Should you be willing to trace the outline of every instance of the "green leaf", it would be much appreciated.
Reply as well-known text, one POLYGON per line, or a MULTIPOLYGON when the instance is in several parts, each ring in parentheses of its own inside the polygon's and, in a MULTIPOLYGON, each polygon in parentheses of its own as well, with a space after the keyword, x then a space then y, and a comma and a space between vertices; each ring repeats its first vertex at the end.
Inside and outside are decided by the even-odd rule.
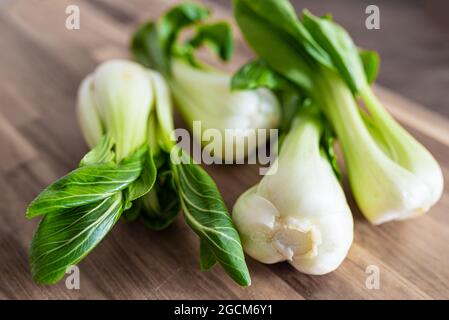
POLYGON ((259 60, 255 60, 244 65, 233 77, 231 83, 232 88, 242 90, 252 90, 261 87, 267 88, 275 92, 282 106, 282 118, 279 127, 280 130, 279 135, 281 141, 283 136, 287 133, 290 128, 292 122, 301 102, 301 97, 300 88, 280 74, 273 70, 265 61, 259 60))
POLYGON ((273 30, 277 30, 281 33, 287 34, 293 38, 289 45, 300 46, 299 50, 303 51, 312 57, 316 61, 321 64, 330 68, 332 68, 332 62, 327 52, 321 48, 321 47, 309 33, 307 29, 302 25, 298 18, 294 9, 288 0, 266 0, 262 1, 246 0, 235 0, 234 5, 235 11, 242 9, 249 15, 255 15, 264 20, 265 20, 266 27, 270 27, 273 30))
MULTIPOLYGON (((236 20, 244 36, 248 43, 258 56, 262 60, 269 64, 271 68, 283 75, 307 92, 311 92, 314 88, 313 81, 316 71, 314 67, 314 61, 310 59, 307 52, 298 42, 296 38, 284 30, 273 25, 265 17, 271 15, 271 10, 269 15, 265 13, 257 13, 252 10, 247 1, 238 0, 234 2, 234 12, 236 20)), ((273 1, 251 1, 251 3, 272 3, 273 1)))
POLYGON ((287 79, 270 68, 266 62, 261 60, 256 60, 248 63, 241 67, 234 75, 231 82, 232 89, 245 90, 251 90, 263 87, 273 90, 297 90, 294 85, 290 83, 287 79))
MULTIPOLYGON (((176 218, 180 210, 180 201, 178 193, 174 185, 173 175, 166 159, 166 161, 163 166, 158 170, 158 177, 153 189, 139 201, 142 203, 142 214, 141 216, 144 222, 150 229, 157 230, 162 230, 169 226, 176 218)), ((170 161, 169 156, 168 161, 170 161)))
POLYGON ((355 45, 350 36, 342 27, 330 20, 317 17, 312 14, 307 10, 303 10, 303 24, 321 47, 329 53, 335 68, 346 82, 353 92, 356 93, 367 85, 365 71, 359 53, 358 49, 355 45))
POLYGON ((188 224, 200 238, 200 241, 212 251, 216 259, 232 279, 242 286, 246 286, 250 285, 250 278, 238 232, 237 232, 217 187, 212 179, 199 165, 195 164, 185 152, 181 151, 183 160, 178 164, 173 165, 177 185, 185 218, 188 224))
POLYGON ((163 47, 166 51, 167 56, 171 54, 171 50, 181 30, 186 27, 205 19, 210 16, 210 11, 205 7, 201 5, 193 3, 183 3, 176 6, 167 12, 161 19, 158 24, 159 35, 163 47))
POLYGON ((335 139, 335 135, 330 125, 323 118, 322 122, 326 124, 324 127, 324 133, 322 137, 321 144, 322 148, 325 153, 338 180, 342 182, 343 176, 340 167, 338 163, 338 159, 334 147, 335 139))
POLYGON ((196 28, 196 33, 193 38, 189 40, 188 44, 194 48, 198 48, 204 44, 208 46, 224 61, 228 61, 232 57, 234 50, 234 44, 232 30, 230 26, 227 22, 216 22, 218 23, 200 25, 200 26, 196 28))
POLYGON ((129 185, 128 189, 126 190, 129 201, 133 201, 143 196, 149 192, 152 188, 155 182, 157 174, 157 170, 155 164, 153 160, 153 156, 150 149, 147 150, 149 151, 145 153, 144 158, 143 168, 139 177, 139 178, 129 185))
POLYGON ((94 164, 81 167, 71 172, 55 182, 42 191, 31 203, 27 209, 26 215, 28 219, 36 216, 57 213, 61 213, 65 210, 92 203, 105 199, 126 188, 136 180, 140 176, 145 158, 144 156, 148 149, 146 145, 118 164, 112 163, 94 164))
POLYGON ((176 218, 180 210, 180 203, 179 196, 174 183, 174 179, 170 164, 170 153, 162 151, 158 156, 159 161, 158 172, 156 182, 152 190, 139 201, 141 203, 142 211, 142 218, 144 222, 150 229, 157 230, 161 230, 169 226, 176 218))
POLYGON ((86 154, 80 162, 79 167, 84 166, 97 164, 110 163, 115 161, 115 154, 112 150, 114 144, 112 140, 109 136, 105 135, 95 147, 86 154))
POLYGON ((127 209, 124 208, 124 210, 121 216, 122 219, 128 222, 131 222, 136 220, 140 217, 142 208, 141 201, 141 199, 138 199, 133 202, 132 203, 131 207, 127 209))
POLYGON ((157 22, 151 21, 144 24, 139 28, 133 36, 131 43, 131 50, 135 60, 147 67, 155 69, 167 75, 170 70, 170 61, 174 45, 179 34, 182 29, 208 17, 210 13, 208 9, 201 5, 190 3, 183 3, 171 9, 157 22))
POLYGON ((217 261, 213 252, 205 241, 200 241, 200 267, 202 271, 206 271, 211 269, 212 268, 216 265, 217 261))
POLYGON ((375 82, 377 78, 379 72, 380 66, 380 57, 378 53, 374 51, 359 49, 360 58, 361 58, 366 76, 368 83, 371 84, 375 82))
POLYGON ((152 22, 148 22, 139 27, 133 36, 132 39, 130 48, 135 60, 146 67, 155 69, 167 75, 169 71, 169 56, 167 56, 165 48, 162 45, 160 40, 156 23, 152 22))
MULTIPOLYGON (((280 99, 282 107, 282 115, 281 122, 279 126, 279 130, 280 136, 286 134, 290 130, 292 122, 295 118, 295 116, 300 108, 303 101, 303 97, 301 93, 297 91, 286 90, 280 93, 280 99)), ((279 146, 283 143, 279 143, 279 146)))
POLYGON ((51 284, 56 282, 64 276, 67 267, 76 264, 84 258, 105 236, 110 230, 119 218, 122 211, 122 197, 121 192, 117 192, 109 197, 94 203, 57 213, 47 214, 40 223, 33 239, 30 251, 30 259, 33 278, 37 282, 45 284, 51 284))
POLYGON ((169 192, 165 193, 164 187, 159 187, 156 183, 156 188, 140 200, 142 204, 141 215, 143 221, 147 227, 153 230, 159 231, 164 229, 171 225, 175 220, 180 210, 180 204, 178 194, 172 190, 169 192))

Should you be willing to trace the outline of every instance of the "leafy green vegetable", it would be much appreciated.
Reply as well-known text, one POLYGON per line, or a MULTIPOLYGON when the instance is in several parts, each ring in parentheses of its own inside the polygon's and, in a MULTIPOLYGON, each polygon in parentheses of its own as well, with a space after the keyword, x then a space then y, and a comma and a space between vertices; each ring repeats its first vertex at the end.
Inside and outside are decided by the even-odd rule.
POLYGON ((202 271, 207 271, 214 267, 217 262, 217 260, 215 257, 214 253, 207 243, 206 242, 201 240, 200 243, 200 267, 202 271))
MULTIPOLYGON (((200 5, 185 3, 171 9, 155 22, 149 22, 140 27, 134 35, 131 44, 131 50, 136 60, 145 66, 153 68, 163 73, 166 78, 183 116, 187 123, 192 123, 192 119, 201 120, 203 124, 218 128, 210 119, 217 119, 222 122, 231 110, 231 117, 236 117, 234 105, 228 107, 226 104, 219 110, 216 103, 203 97, 206 90, 213 99, 219 99, 222 106, 224 101, 236 101, 229 88, 230 76, 219 72, 197 60, 195 56, 195 50, 204 45, 208 46, 224 61, 231 58, 234 48, 232 31, 227 22, 204 23, 204 19, 210 16, 210 10, 200 5), (181 43, 177 42, 180 32, 187 27, 193 27, 192 37, 181 43), (211 111, 210 117, 205 111, 211 111), (223 115, 217 116, 217 111, 223 115)), ((150 228, 158 230, 165 228, 175 219, 180 205, 184 212, 184 216, 189 225, 201 238, 201 266, 203 270, 209 269, 219 262, 230 276, 240 284, 249 286, 250 280, 239 238, 219 193, 212 179, 196 164, 169 164, 164 151, 157 156, 158 170, 158 177, 154 188, 140 200, 143 220, 150 228), (198 194, 208 195, 200 198, 198 194)), ((150 130, 159 130, 163 133, 172 133, 165 128, 150 125, 150 130)), ((175 146, 162 143, 166 152, 172 152, 175 146)), ((164 110, 156 110, 157 118, 164 114, 164 110)), ((158 123, 164 122, 159 119, 158 123)))
POLYGON ((250 286, 250 276, 245 261, 239 236, 235 228, 221 196, 212 178, 199 166, 193 163, 189 156, 181 149, 181 159, 180 163, 174 165, 175 178, 177 182, 179 192, 182 206, 186 220, 189 225, 199 237, 202 245, 201 254, 201 266, 206 269, 213 264, 213 260, 218 261, 231 278, 239 284, 243 286, 250 286), (211 257, 212 253, 214 258, 211 257))
MULTIPOLYGON (((236 19, 246 39, 259 58, 264 60, 269 66, 298 86, 303 93, 319 106, 331 124, 342 147, 348 174, 354 196, 362 212, 372 223, 377 224, 392 220, 406 219, 424 213, 440 198, 443 187, 441 168, 430 153, 398 124, 385 109, 368 85, 376 79, 379 67, 379 58, 376 53, 358 49, 346 31, 329 17, 319 18, 304 10, 302 19, 290 17, 286 20, 284 12, 295 12, 287 0, 273 0, 257 1, 257 9, 254 1, 246 0, 234 0, 234 11, 236 19), (324 64, 322 58, 306 49, 310 42, 307 38, 312 38, 330 59, 331 65, 324 64), (294 27, 308 33, 308 37, 296 37, 292 31, 294 27), (357 96, 363 100, 367 113, 364 113, 358 104, 357 96)), ((332 162, 333 152, 327 152, 332 162)), ((328 146, 333 143, 326 141, 328 146)))
MULTIPOLYGON (((283 140, 290 129, 292 122, 300 111, 304 114, 304 109, 313 109, 316 113, 316 107, 312 106, 310 99, 304 99, 299 87, 275 71, 264 61, 256 60, 246 64, 238 70, 232 79, 232 85, 233 89, 256 89, 260 87, 266 87, 276 92, 282 102, 282 119, 280 129, 280 135, 279 146, 282 145, 283 140)), ((334 150, 334 145, 335 135, 328 121, 320 115, 321 123, 324 132, 321 139, 321 143, 322 149, 328 158, 331 165, 338 179, 341 180, 342 176, 338 163, 336 154, 334 150)))
MULTIPOLYGON (((176 6, 167 12, 160 18, 158 22, 148 22, 139 27, 133 36, 130 48, 136 60, 146 67, 152 68, 161 72, 165 75, 169 74, 171 69, 170 62, 170 58, 173 52, 178 35, 183 28, 190 26, 206 18, 210 15, 210 11, 203 6, 191 3, 185 3, 176 6)), ((211 29, 205 26, 201 26, 202 31, 202 35, 197 35, 196 39, 198 45, 205 40, 217 39, 221 35, 216 32, 221 31, 221 27, 211 29)), ((227 49, 226 54, 228 53, 229 49, 227 49)), ((179 51, 187 51, 185 49, 179 51)))
MULTIPOLYGON (((234 227, 218 190, 212 179, 196 163, 175 165, 170 162, 170 152, 176 147, 171 135, 174 129, 172 107, 169 87, 161 74, 125 60, 112 60, 102 64, 82 81, 78 93, 78 116, 85 139, 92 149, 80 162, 79 167, 46 188, 28 207, 26 217, 31 218, 39 215, 43 216, 32 242, 30 255, 33 277, 39 283, 54 283, 61 279, 70 265, 78 263, 104 238, 120 217, 130 222, 141 217, 145 224, 153 229, 160 230, 173 223, 182 205, 187 222, 202 240, 201 259, 202 269, 209 269, 218 261, 235 281, 242 285, 250 285, 250 279, 239 237, 234 227)), ((171 55, 175 54, 186 61, 195 62, 193 50, 204 44, 208 45, 224 59, 229 59, 233 51, 232 33, 228 25, 222 22, 198 26, 194 37, 181 46, 174 45, 182 28, 198 23, 210 14, 203 6, 185 3, 173 8, 156 23, 145 24, 135 34, 131 47, 137 59, 146 66, 152 66, 169 77, 172 66, 171 55)))
MULTIPOLYGON (((254 1, 234 1, 234 11, 235 17, 244 35, 246 40, 253 50, 258 54, 258 58, 268 63, 270 67, 301 87, 304 91, 309 92, 313 90, 313 70, 308 63, 310 59, 307 54, 303 49, 297 50, 295 45, 296 41, 294 36, 284 31, 277 25, 283 23, 283 15, 279 16, 275 24, 271 25, 270 22, 274 16, 266 17, 268 15, 258 15, 250 9, 250 4, 254 1)), ((280 10, 273 8, 273 4, 281 6, 284 1, 273 3, 270 1, 258 1, 259 5, 270 5, 265 12, 276 12, 280 10)))
POLYGON ((380 57, 378 53, 374 51, 364 50, 359 50, 361 60, 363 64, 364 69, 368 83, 371 84, 375 82, 377 78, 379 72, 380 64, 380 57))
POLYGON ((188 41, 188 45, 189 45, 193 48, 197 48, 205 44, 211 47, 214 52, 224 61, 228 60, 232 57, 234 49, 234 44, 232 30, 227 22, 218 22, 212 24, 200 25, 196 30, 196 34, 188 41))
POLYGON ((264 263, 272 263, 287 261, 300 271, 309 274, 325 274, 334 270, 339 266, 346 256, 353 240, 353 222, 351 213, 342 188, 332 171, 331 165, 320 142, 323 137, 323 124, 318 108, 312 104, 302 107, 295 116, 290 129, 283 142, 276 161, 258 184, 250 188, 239 197, 234 207, 232 217, 241 235, 245 251, 252 257, 264 263))
MULTIPOLYGON (((205 15, 198 14, 192 15, 196 19, 185 19, 184 8, 175 7, 168 12, 155 22, 149 22, 138 29, 133 38, 131 45, 131 50, 136 60, 142 64, 156 69, 164 73, 170 86, 174 99, 183 119, 192 130, 193 121, 201 121, 201 134, 208 129, 219 129, 224 137, 226 129, 234 129, 234 137, 225 141, 205 141, 199 136, 194 137, 213 154, 215 159, 226 159, 226 150, 242 150, 246 152, 233 152, 232 158, 237 162, 253 152, 257 145, 262 145, 264 141, 258 141, 249 151, 246 145, 242 147, 238 144, 248 140, 253 132, 245 129, 269 129, 275 127, 279 121, 280 109, 275 97, 267 89, 249 90, 238 92, 232 92, 229 87, 231 76, 218 70, 198 59, 195 55, 197 49, 204 45, 212 49, 224 62, 231 58, 234 48, 232 30, 228 23, 222 21, 209 23, 204 21, 205 15), (190 28, 191 37, 183 41, 176 38, 186 27, 190 28), (170 41, 165 41, 161 35, 158 40, 153 34, 161 34, 163 29, 169 29, 170 41), (163 59, 169 67, 167 68, 156 61, 162 61, 160 54, 165 54, 163 59), (170 28, 165 27, 167 19, 171 21, 170 28), (177 23, 173 21, 175 16, 182 20, 177 23), (153 27, 149 28, 150 23, 153 27)), ((194 11, 202 11, 198 7, 194 11)))
POLYGON ((148 22, 139 27, 133 36, 131 44, 131 50, 136 60, 144 66, 150 68, 154 68, 165 74, 169 73, 169 63, 164 49, 161 44, 156 24, 153 22, 148 22))
MULTIPOLYGON (((195 231, 206 237, 207 245, 232 278, 242 285, 249 285, 249 276, 237 232, 233 226, 218 190, 210 177, 198 165, 193 164, 186 169, 182 166, 173 166, 170 162, 170 153, 175 146, 171 136, 174 129, 172 108, 169 88, 165 80, 158 72, 146 69, 135 63, 122 60, 112 60, 102 64, 82 81, 78 94, 78 116, 84 137, 92 149, 80 162, 80 167, 47 187, 27 208, 27 217, 43 216, 31 243, 30 258, 34 280, 43 283, 55 283, 64 276, 66 268, 81 261, 106 235, 121 216, 129 222, 141 217, 145 224, 153 229, 161 230, 174 221, 182 205, 189 223, 195 231), (207 186, 201 185, 210 195, 205 206, 199 199, 190 199, 186 194, 193 195, 184 187, 196 183, 185 180, 185 171, 200 172, 207 186), (182 178, 177 177, 182 171, 182 178)), ((208 10, 201 6, 190 4, 184 4, 173 9, 161 18, 156 28, 154 24, 146 24, 137 32, 132 47, 145 65, 153 65, 167 74, 170 66, 166 59, 181 28, 199 21, 208 15, 208 10)), ((200 27, 197 35, 188 46, 193 47, 206 43, 214 45, 225 59, 232 51, 230 29, 222 23, 200 27)))
POLYGON ((262 87, 277 91, 282 91, 289 90, 293 91, 298 89, 294 85, 271 69, 266 62, 259 60, 248 62, 248 63, 241 67, 233 77, 231 83, 232 89, 245 90, 253 90, 262 87))
POLYGON ((131 157, 118 164, 112 162, 97 164, 86 165, 75 170, 47 187, 29 206, 26 215, 28 219, 39 215, 46 215, 61 212, 65 210, 103 200, 128 187, 140 177, 144 163, 143 162, 144 156, 147 151, 147 146, 140 149, 131 157))
MULTIPOLYGON (((288 38, 292 37, 293 38, 291 42, 287 43, 289 45, 298 46, 314 59, 324 66, 333 67, 328 53, 321 47, 318 44, 302 24, 297 23, 296 13, 288 1, 283 0, 279 1, 254 1, 250 0, 238 1, 234 1, 234 5, 245 12, 245 15, 239 16, 244 20, 246 15, 250 15, 253 11, 257 16, 263 18, 260 22, 264 21, 266 25, 270 25, 273 31, 282 31, 288 38)), ((304 59, 308 60, 308 57, 304 55, 304 59)))
POLYGON ((278 147, 281 145, 285 136, 289 130, 292 122, 299 107, 303 102, 298 86, 293 83, 275 71, 265 62, 261 60, 257 60, 249 62, 240 68, 234 75, 231 81, 231 87, 235 90, 254 90, 262 87, 269 89, 275 93, 281 103, 282 109, 282 116, 279 126, 278 147))
POLYGON ((30 259, 32 270, 34 280, 40 283, 55 283, 63 277, 68 267, 76 264, 84 258, 106 235, 112 228, 121 215, 123 209, 122 192, 117 192, 111 196, 99 201, 85 205, 71 208, 71 209, 46 215, 40 224, 34 236, 30 252, 30 259))
POLYGON ((356 93, 362 88, 367 85, 365 73, 358 50, 348 33, 343 28, 336 24, 331 20, 317 17, 311 14, 308 10, 303 10, 303 24, 324 50, 326 50, 329 54, 335 67, 348 84, 351 89, 356 93))
POLYGON ((173 173, 170 164, 170 159, 169 154, 164 153, 160 155, 164 158, 163 162, 158 169, 158 174, 156 182, 153 189, 149 193, 149 194, 141 199, 142 209, 142 218, 145 224, 150 228, 154 230, 161 230, 169 226, 176 218, 180 210, 180 200, 173 176, 173 173))
POLYGON ((145 167, 145 159, 149 159, 148 148, 146 144, 129 157, 124 159, 119 163, 109 162, 101 164, 90 164, 94 160, 110 159, 106 155, 111 153, 111 149, 103 148, 108 144, 108 139, 104 138, 101 143, 83 158, 84 166, 75 170, 46 188, 30 205, 27 211, 28 219, 37 215, 44 215, 33 238, 30 253, 30 261, 32 269, 33 278, 38 282, 47 284, 56 282, 64 276, 67 267, 76 264, 88 254, 107 234, 119 218, 128 202, 124 194, 131 194, 137 198, 137 190, 141 196, 150 188, 155 177, 155 172, 145 167), (145 191, 141 189, 141 180, 146 182, 145 191))
POLYGON ((89 75, 81 84, 78 96, 78 114, 82 130, 87 142, 94 147, 80 162, 79 167, 49 186, 30 203, 26 213, 27 218, 43 216, 32 241, 30 252, 30 260, 33 278, 38 282, 48 284, 58 282, 64 275, 67 267, 79 262, 103 239, 123 213, 126 219, 135 219, 138 215, 132 203, 150 191, 156 179, 156 169, 151 151, 146 142, 148 117, 153 105, 153 95, 149 78, 141 66, 130 62, 116 60, 107 62, 99 66, 93 75, 89 75))
POLYGON ((157 174, 157 170, 154 162, 153 157, 151 150, 148 150, 144 156, 144 161, 141 165, 142 169, 141 175, 131 184, 127 190, 127 196, 129 201, 133 201, 140 198, 146 194, 152 189, 156 179, 157 174))
POLYGON ((91 150, 84 156, 80 162, 79 166, 81 167, 83 166, 97 164, 110 163, 115 161, 115 154, 112 149, 114 145, 112 139, 108 135, 104 135, 95 147, 91 150))
POLYGON ((131 207, 129 207, 129 201, 128 204, 128 209, 124 208, 124 210, 121 216, 122 219, 127 222, 131 222, 135 221, 140 217, 142 208, 140 199, 138 199, 133 202, 132 203, 131 207))
MULTIPOLYGON (((210 11, 205 7, 201 5, 193 3, 183 3, 174 7, 162 16, 158 25, 159 35, 163 47, 170 51, 179 34, 182 29, 205 19, 210 16, 210 11)), ((170 52, 166 52, 167 55, 170 55, 170 52)))

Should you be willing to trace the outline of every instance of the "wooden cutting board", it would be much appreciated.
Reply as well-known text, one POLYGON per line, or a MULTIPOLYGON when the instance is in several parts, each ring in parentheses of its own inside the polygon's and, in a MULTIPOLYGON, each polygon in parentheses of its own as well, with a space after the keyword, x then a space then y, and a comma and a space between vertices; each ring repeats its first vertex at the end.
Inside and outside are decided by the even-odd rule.
MULTIPOLYGON (((325 276, 310 276, 299 273, 286 263, 267 266, 247 258, 253 282, 250 288, 240 288, 231 281, 219 267, 204 273, 199 271, 198 239, 181 219, 164 232, 152 232, 139 223, 120 222, 100 245, 80 265, 80 290, 67 290, 64 281, 52 287, 37 286, 31 279, 27 258, 27 250, 38 219, 29 221, 24 218, 25 207, 46 185, 74 168, 87 149, 82 139, 75 115, 76 92, 80 80, 104 59, 125 56, 130 35, 139 22, 156 17, 175 1, 151 0, 120 1, 116 0, 69 1, 65 0, 19 0, 2 5, 0 13, 0 202, 0 298, 67 299, 71 298, 172 299, 347 299, 409 299, 449 298, 449 192, 445 192, 441 200, 426 216, 410 221, 389 223, 378 227, 370 226, 353 205, 355 224, 355 240, 347 258, 338 270, 325 276), (81 29, 70 31, 64 27, 66 6, 72 4, 79 5, 81 12, 81 29), (367 266, 378 266, 380 273, 380 288, 372 290, 366 288, 367 266)), ((449 125, 448 120, 386 90, 378 88, 379 95, 395 116, 423 143, 430 149, 443 167, 447 186, 449 175, 449 125)), ((240 193, 260 179, 255 166, 236 165, 207 167, 219 186, 230 209, 240 193)), ((230 68, 234 68, 248 59, 248 51, 240 42, 237 49, 239 53, 230 68)), ((223 17, 230 16, 223 8, 216 7, 216 15, 223 17)))

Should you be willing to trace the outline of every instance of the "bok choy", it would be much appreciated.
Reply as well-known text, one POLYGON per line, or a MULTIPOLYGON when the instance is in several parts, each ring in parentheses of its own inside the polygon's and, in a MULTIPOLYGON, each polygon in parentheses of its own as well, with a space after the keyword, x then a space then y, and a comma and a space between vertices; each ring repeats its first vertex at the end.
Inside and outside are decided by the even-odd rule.
POLYGON ((210 14, 209 10, 200 5, 191 3, 183 3, 170 10, 156 22, 151 21, 141 26, 134 35, 131 46, 132 52, 136 60, 146 66, 160 71, 166 76, 177 106, 188 127, 192 130, 194 121, 200 121, 201 131, 193 130, 194 138, 216 159, 241 160, 253 152, 257 146, 264 144, 268 136, 258 136, 255 144, 248 144, 248 138, 258 129, 268 129, 277 127, 280 117, 280 110, 278 102, 268 89, 261 88, 256 90, 233 92, 230 88, 231 75, 218 70, 196 58, 195 50, 204 44, 208 46, 224 61, 230 60, 233 52, 233 36, 230 26, 225 22, 218 22, 207 24, 203 22, 210 14), (217 129, 221 133, 221 137, 225 137, 225 129, 229 135, 227 140, 203 138, 203 133, 209 129, 217 129), (188 27, 193 27, 193 36, 183 42, 179 41, 181 32, 188 27))
POLYGON ((443 180, 441 168, 430 153, 391 117, 371 89, 370 84, 375 80, 379 65, 379 59, 376 53, 358 49, 346 31, 327 16, 320 18, 305 10, 300 21, 288 0, 268 0, 262 1, 234 0, 234 11, 237 22, 247 41, 258 56, 273 69, 291 81, 323 111, 335 131, 342 148, 351 187, 359 208, 371 223, 378 224, 392 220, 400 220, 421 215, 437 202, 443 191, 443 180), (360 107, 356 98, 361 98, 366 109, 360 107))
MULTIPOLYGON (((339 175, 333 151, 332 137, 329 125, 320 113, 319 109, 308 100, 296 99, 297 103, 290 121, 289 129, 282 140, 277 160, 258 184, 241 195, 234 206, 232 215, 236 226, 240 232, 245 251, 254 258, 264 263, 274 263, 288 260, 296 269, 309 274, 324 274, 335 270, 345 258, 353 241, 353 219, 342 188, 338 180, 339 175)), ((286 96, 285 91, 293 91, 295 87, 260 61, 245 65, 234 77, 233 88, 238 89, 264 86, 277 91, 284 91, 280 96, 286 96)))
POLYGON ((84 136, 91 149, 81 161, 79 167, 46 188, 29 206, 26 214, 28 218, 43 216, 31 244, 30 256, 33 278, 40 283, 50 284, 60 280, 68 267, 81 261, 109 232, 120 217, 131 220, 141 216, 146 225, 154 229, 161 229, 169 225, 182 207, 186 222, 201 239, 201 265, 203 269, 211 268, 218 262, 239 285, 250 285, 250 280, 239 237, 220 194, 211 177, 171 140, 173 127, 172 108, 168 87, 163 77, 157 72, 147 69, 136 63, 123 60, 112 60, 102 64, 81 83, 78 96, 78 115, 84 136), (169 160, 174 155, 181 160, 175 163, 169 160))

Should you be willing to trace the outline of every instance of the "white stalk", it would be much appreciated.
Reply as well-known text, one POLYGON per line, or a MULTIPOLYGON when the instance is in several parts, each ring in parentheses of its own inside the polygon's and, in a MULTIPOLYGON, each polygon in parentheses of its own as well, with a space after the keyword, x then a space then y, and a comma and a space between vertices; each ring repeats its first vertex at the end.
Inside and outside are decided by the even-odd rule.
POLYGON ((148 118, 154 104, 153 85, 145 69, 136 63, 124 60, 112 60, 101 64, 97 69, 82 82, 78 95, 78 115, 83 133, 88 144, 91 148, 97 143, 103 134, 108 133, 115 143, 115 152, 118 160, 122 159, 140 147, 147 140, 147 132, 148 118))
MULTIPOLYGON (((247 150, 245 145, 244 149, 239 145, 226 146, 225 144, 234 143, 244 143, 250 134, 251 130, 276 128, 280 119, 280 107, 276 98, 269 90, 263 89, 240 91, 230 91, 231 76, 211 69, 201 69, 195 68, 180 60, 172 59, 172 66, 173 77, 169 82, 178 107, 187 125, 191 128, 194 120, 201 121, 202 133, 208 129, 218 129, 224 138, 226 129, 234 130, 232 133, 235 138, 231 141, 219 141, 215 146, 206 141, 202 141, 201 137, 196 136, 197 141, 208 144, 208 147, 221 151, 218 156, 225 157, 225 150, 247 150)), ((251 150, 240 156, 244 157, 251 153, 256 147, 266 143, 266 138, 253 145, 251 150)))
POLYGON ((353 219, 342 189, 325 154, 320 149, 319 143, 322 132, 321 122, 313 117, 307 116, 296 121, 283 143, 277 162, 271 168, 277 172, 271 172, 262 179, 260 183, 240 196, 233 209, 233 220, 240 233, 245 251, 254 258, 265 263, 274 263, 287 260, 297 269, 308 274, 324 274, 335 270, 345 258, 353 240, 353 219))

